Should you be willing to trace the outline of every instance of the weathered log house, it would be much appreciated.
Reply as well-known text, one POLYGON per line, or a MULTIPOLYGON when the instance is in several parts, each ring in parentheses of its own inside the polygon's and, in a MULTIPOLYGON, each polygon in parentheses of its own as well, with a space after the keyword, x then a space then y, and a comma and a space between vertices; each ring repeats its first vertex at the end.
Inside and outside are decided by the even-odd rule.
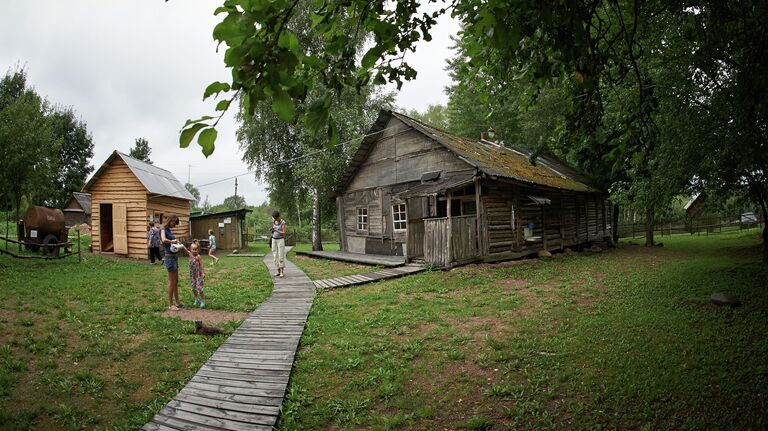
POLYGON ((144 259, 148 258, 147 243, 148 222, 153 221, 162 225, 169 214, 176 214, 181 222, 174 230, 176 237, 182 239, 189 237, 190 228, 189 219, 191 201, 196 200, 171 172, 133 158, 115 150, 84 186, 83 192, 91 193, 92 232, 92 248, 95 253, 111 253, 144 259))
POLYGON ((383 110, 354 155, 343 177, 336 199, 341 250, 353 253, 399 255, 444 267, 475 261, 489 261, 516 258, 544 250, 553 251, 567 247, 605 242, 610 236, 610 208, 607 195, 574 169, 551 157, 538 157, 535 165, 529 164, 530 151, 500 145, 486 140, 473 141, 455 136, 398 113, 383 110))

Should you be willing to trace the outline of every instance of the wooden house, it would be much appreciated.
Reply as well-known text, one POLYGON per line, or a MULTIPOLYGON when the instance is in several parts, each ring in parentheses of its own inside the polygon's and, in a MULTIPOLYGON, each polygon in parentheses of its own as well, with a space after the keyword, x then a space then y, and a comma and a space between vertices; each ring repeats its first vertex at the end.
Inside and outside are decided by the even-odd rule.
POLYGON ((243 208, 236 210, 213 213, 200 213, 191 215, 190 217, 192 236, 193 239, 205 240, 205 248, 207 249, 208 230, 213 229, 217 242, 217 248, 224 250, 243 249, 247 247, 246 229, 245 220, 246 216, 251 210, 243 208))
POLYGON ((85 223, 89 225, 91 224, 91 196, 87 193, 83 193, 73 192, 72 195, 62 210, 65 217, 65 225, 68 227, 76 226, 85 223))
POLYGON ((188 239, 190 230, 189 218, 191 202, 196 200, 177 179, 168 171, 118 152, 114 151, 84 186, 83 192, 91 193, 92 232, 92 248, 95 253, 113 253, 141 259, 148 258, 147 245, 148 221, 164 224, 169 214, 177 214, 181 223, 173 230, 178 239, 188 239))
POLYGON ((535 165, 529 162, 531 151, 497 144, 484 140, 474 141, 455 136, 398 113, 383 110, 353 157, 343 177, 336 199, 341 250, 353 253, 399 255, 444 267, 480 260, 487 261, 515 258, 545 250, 549 251, 607 241, 610 237, 610 207, 607 194, 571 167, 551 157, 538 157, 535 165))

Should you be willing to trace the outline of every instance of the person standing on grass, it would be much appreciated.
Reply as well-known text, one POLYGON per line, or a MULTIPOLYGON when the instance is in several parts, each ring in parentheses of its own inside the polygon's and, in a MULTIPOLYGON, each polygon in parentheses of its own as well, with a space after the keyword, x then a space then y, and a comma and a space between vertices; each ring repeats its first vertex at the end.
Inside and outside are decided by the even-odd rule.
POLYGON ((148 239, 148 243, 150 263, 154 265, 156 257, 158 261, 162 261, 162 257, 160 253, 160 247, 161 241, 159 228, 155 227, 155 222, 150 222, 149 225, 148 239))
POLYGON ((196 242, 190 246, 190 249, 185 249, 190 259, 189 264, 190 283, 194 298, 193 306, 198 306, 202 309, 205 308, 204 283, 205 272, 201 256, 199 254, 200 245, 196 242))
POLYGON ((182 307, 179 297, 178 290, 178 251, 172 251, 171 244, 180 244, 171 230, 179 224, 178 216, 171 214, 160 232, 161 234, 161 241, 164 245, 165 255, 164 261, 168 274, 168 291, 169 309, 175 311, 182 307))
POLYGON ((278 211, 274 211, 272 215, 273 219, 274 219, 272 229, 272 250, 276 271, 275 276, 284 277, 285 245, 286 224, 284 220, 282 220, 278 211))
POLYGON ((208 255, 210 257, 214 260, 213 264, 218 263, 218 259, 214 254, 215 250, 217 249, 216 238, 213 233, 213 229, 209 229, 208 232, 209 236, 208 238, 209 242, 209 246, 208 255))

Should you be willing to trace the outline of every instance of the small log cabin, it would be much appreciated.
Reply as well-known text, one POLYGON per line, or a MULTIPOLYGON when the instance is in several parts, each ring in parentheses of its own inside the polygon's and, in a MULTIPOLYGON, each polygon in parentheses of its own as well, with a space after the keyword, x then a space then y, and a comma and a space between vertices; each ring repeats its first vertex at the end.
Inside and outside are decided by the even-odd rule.
POLYGON ((148 259, 147 239, 148 222, 153 221, 157 224, 163 224, 169 214, 176 214, 181 222, 174 230, 176 237, 183 240, 189 237, 190 224, 189 219, 191 202, 196 200, 177 179, 168 171, 118 152, 114 151, 84 186, 83 192, 91 193, 92 236, 92 248, 95 253, 112 253, 140 259, 148 259))
POLYGON ((65 225, 68 227, 72 227, 85 223, 89 225, 91 224, 91 196, 86 193, 73 192, 72 195, 62 210, 65 217, 65 225))
POLYGON ((490 261, 517 258, 544 250, 553 251, 565 248, 606 242, 610 237, 610 207, 607 194, 574 169, 554 158, 538 156, 535 166, 529 162, 531 151, 497 144, 486 140, 474 141, 452 135, 396 112, 383 110, 347 167, 336 195, 337 212, 341 249, 346 252, 406 256, 408 260, 422 260, 439 267, 449 267, 474 261, 490 261))
POLYGON ((213 230, 216 237, 217 244, 217 248, 223 250, 230 250, 247 248, 247 242, 245 224, 246 215, 252 210, 244 208, 243 209, 212 213, 201 213, 190 215, 192 239, 204 240, 205 250, 209 245, 207 242, 209 229, 213 230))

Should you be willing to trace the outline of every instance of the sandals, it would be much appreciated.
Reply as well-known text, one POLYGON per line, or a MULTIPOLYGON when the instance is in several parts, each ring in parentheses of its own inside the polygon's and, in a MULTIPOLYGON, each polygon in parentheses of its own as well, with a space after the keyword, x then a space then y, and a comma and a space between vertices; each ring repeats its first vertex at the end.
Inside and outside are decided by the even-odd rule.
POLYGON ((179 311, 179 308, 177 306, 173 305, 168 307, 168 310, 173 311, 179 311))

